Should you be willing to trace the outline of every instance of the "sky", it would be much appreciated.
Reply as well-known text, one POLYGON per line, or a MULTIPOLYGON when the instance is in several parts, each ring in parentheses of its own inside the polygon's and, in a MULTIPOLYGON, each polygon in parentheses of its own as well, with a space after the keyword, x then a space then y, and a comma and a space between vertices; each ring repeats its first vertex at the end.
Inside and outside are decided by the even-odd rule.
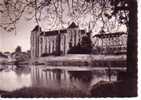
POLYGON ((0 30, 0 52, 5 52, 9 51, 10 52, 14 52, 16 47, 19 46, 23 47, 22 48, 22 51, 25 51, 30 50, 30 37, 31 31, 34 27, 34 25, 32 21, 28 21, 30 22, 24 20, 23 18, 16 26, 17 27, 16 32, 17 30, 16 35, 14 31, 12 32, 6 32, 5 30, 1 29, 0 30))

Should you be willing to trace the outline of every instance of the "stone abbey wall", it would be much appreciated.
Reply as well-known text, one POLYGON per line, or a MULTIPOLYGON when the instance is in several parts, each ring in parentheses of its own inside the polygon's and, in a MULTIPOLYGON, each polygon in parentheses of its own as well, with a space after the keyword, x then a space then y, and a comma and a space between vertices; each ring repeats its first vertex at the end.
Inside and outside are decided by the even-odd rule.
POLYGON ((56 55, 58 56, 67 54, 69 49, 72 47, 77 46, 79 42, 80 43, 82 36, 86 33, 85 30, 81 30, 74 24, 76 23, 72 23, 69 27, 65 29, 49 31, 45 32, 42 32, 41 28, 38 26, 35 27, 31 33, 31 56, 32 58, 39 57, 43 56, 56 55))

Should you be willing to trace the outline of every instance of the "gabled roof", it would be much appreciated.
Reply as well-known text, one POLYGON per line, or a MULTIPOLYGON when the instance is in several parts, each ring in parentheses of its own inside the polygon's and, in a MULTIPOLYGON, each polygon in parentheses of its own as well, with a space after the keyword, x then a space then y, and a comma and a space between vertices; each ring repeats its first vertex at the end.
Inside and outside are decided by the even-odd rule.
POLYGON ((32 31, 35 31, 39 29, 41 27, 38 25, 36 25, 32 31))
POLYGON ((101 34, 97 34, 92 37, 102 38, 106 38, 119 37, 124 34, 128 34, 127 33, 121 32, 115 32, 117 33, 113 33, 101 34))
POLYGON ((78 27, 73 21, 68 28, 78 28, 78 27))

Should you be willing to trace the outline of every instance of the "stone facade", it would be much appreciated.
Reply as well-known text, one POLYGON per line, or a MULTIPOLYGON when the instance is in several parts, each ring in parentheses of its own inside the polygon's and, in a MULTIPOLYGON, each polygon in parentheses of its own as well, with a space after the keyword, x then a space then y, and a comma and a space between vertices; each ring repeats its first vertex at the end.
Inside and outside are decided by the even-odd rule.
POLYGON ((113 33, 99 34, 94 35, 93 37, 95 40, 94 44, 93 49, 95 49, 95 54, 96 52, 100 53, 107 54, 105 53, 112 54, 122 54, 120 53, 126 54, 127 52, 127 33, 123 32, 117 32, 113 33))
POLYGON ((51 31, 43 32, 39 26, 37 26, 32 30, 31 35, 31 57, 34 58, 44 56, 54 55, 58 55, 58 56, 67 54, 69 49, 72 47, 77 46, 80 42, 82 38, 82 36, 86 34, 85 30, 80 30, 78 26, 74 23, 72 23, 68 28, 59 30, 55 30, 51 31))

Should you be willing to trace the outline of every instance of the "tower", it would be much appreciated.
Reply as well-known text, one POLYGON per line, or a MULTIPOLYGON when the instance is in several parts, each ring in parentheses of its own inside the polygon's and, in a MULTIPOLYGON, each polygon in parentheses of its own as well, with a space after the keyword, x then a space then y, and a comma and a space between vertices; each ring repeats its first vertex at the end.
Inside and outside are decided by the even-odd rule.
POLYGON ((39 57, 39 36, 41 32, 41 29, 38 25, 36 26, 35 27, 31 32, 31 40, 30 38, 31 42, 31 58, 34 58, 39 57))

